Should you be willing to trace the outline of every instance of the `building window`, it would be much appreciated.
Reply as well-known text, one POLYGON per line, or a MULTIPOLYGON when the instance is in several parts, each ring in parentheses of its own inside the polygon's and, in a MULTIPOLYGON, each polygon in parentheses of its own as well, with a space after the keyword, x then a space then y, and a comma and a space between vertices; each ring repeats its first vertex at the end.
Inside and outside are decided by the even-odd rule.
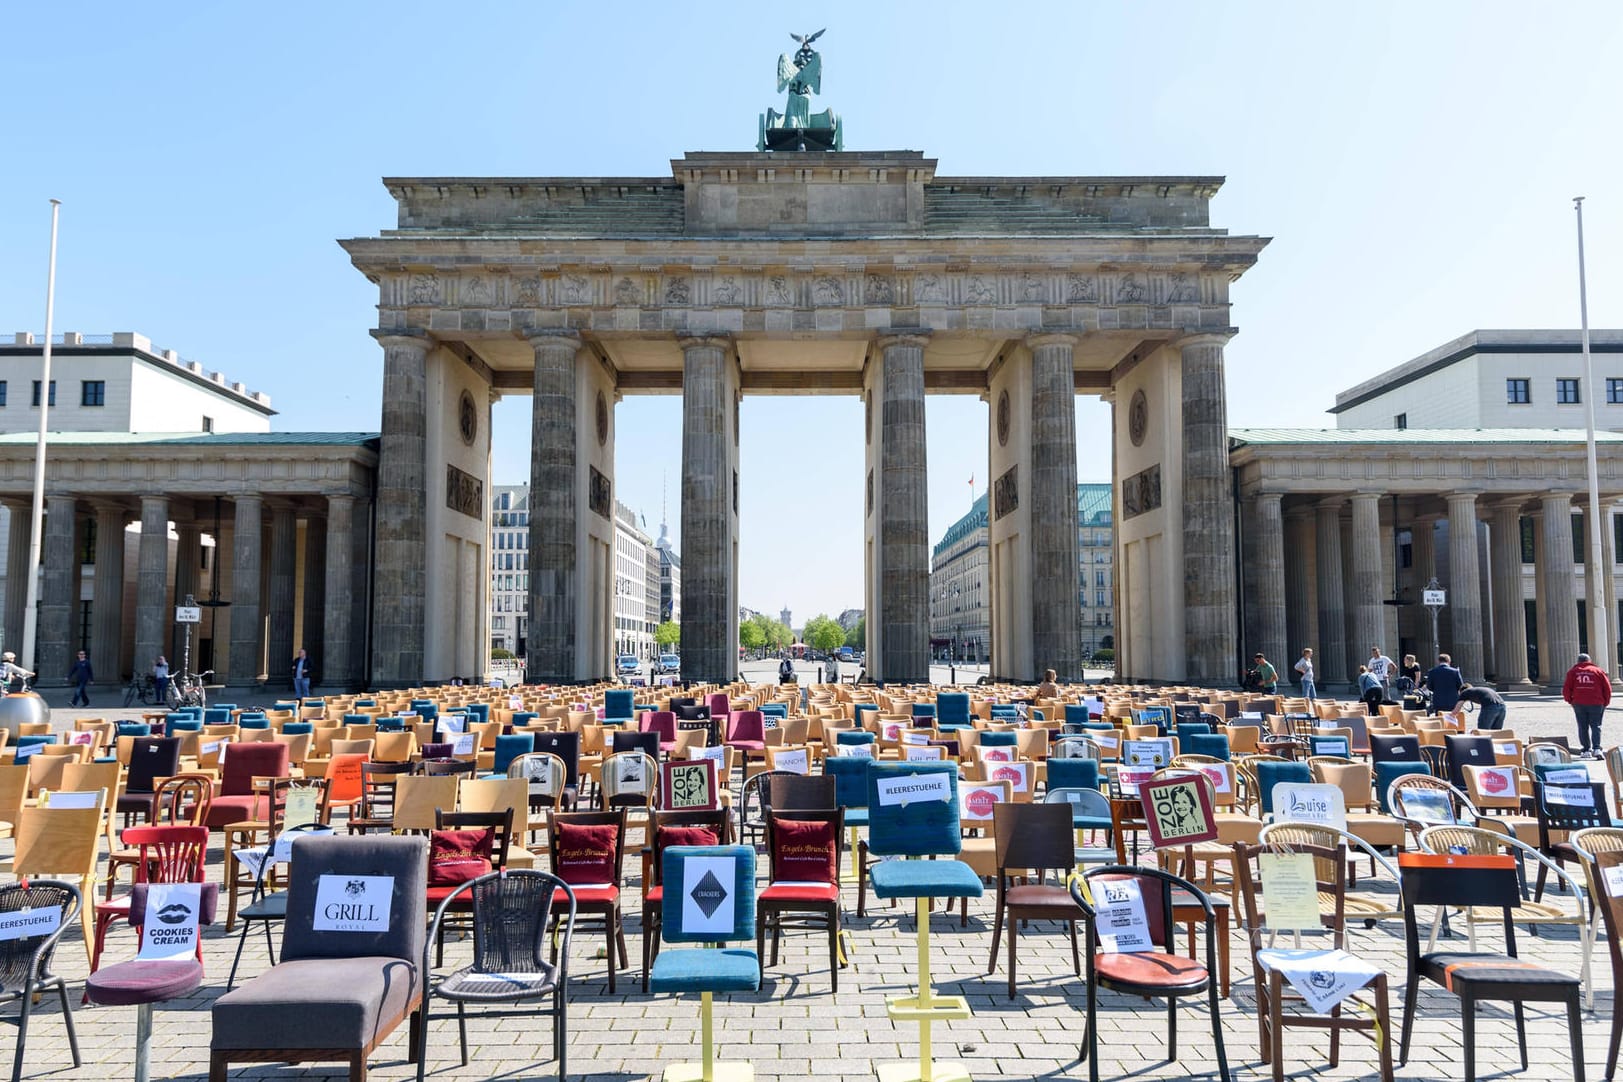
POLYGON ((1612 514, 1611 519, 1614 538, 1614 563, 1623 564, 1623 516, 1612 514))
POLYGON ((214 433, 214 418, 204 415, 201 420, 201 430, 205 433, 214 433))
MULTIPOLYGON (((1606 378, 1606 400, 1608 404, 1623 404, 1623 378, 1606 378)), ((3 384, 0 384, 0 405, 4 405, 3 397, 4 393, 3 384)))
POLYGON ((1406 430, 1408 426, 1406 413, 1401 413, 1396 415, 1394 424, 1397 430, 1406 430))
POLYGON ((81 406, 92 407, 100 407, 105 405, 105 381, 99 380, 86 380, 81 382, 81 406))
POLYGON ((1507 404, 1529 404, 1531 400, 1530 395, 1530 380, 1526 378, 1510 378, 1506 380, 1507 396, 1507 404))
POLYGON ((1579 382, 1578 378, 1557 378, 1556 383, 1557 404, 1576 404, 1580 402, 1579 382))
MULTIPOLYGON (((36 380, 32 382, 32 406, 36 408, 40 406, 40 381, 36 380)), ((56 380, 51 380, 49 388, 48 397, 49 405, 53 407, 56 405, 56 380)))
POLYGON ((1535 551, 1534 528, 1533 520, 1529 515, 1519 519, 1521 538, 1521 562, 1525 565, 1532 565, 1535 561, 1535 551))
POLYGON ((7 381, 0 380, 0 407, 4 407, 6 403, 7 381))

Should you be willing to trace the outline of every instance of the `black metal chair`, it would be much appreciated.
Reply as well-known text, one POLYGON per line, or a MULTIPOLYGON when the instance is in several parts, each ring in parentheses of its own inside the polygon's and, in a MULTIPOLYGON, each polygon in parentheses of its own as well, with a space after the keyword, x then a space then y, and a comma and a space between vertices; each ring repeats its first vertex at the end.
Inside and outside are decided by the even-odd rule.
MULTIPOLYGON (((263 926, 267 947, 267 956, 271 964, 275 965, 276 955, 271 926, 285 921, 287 910, 287 893, 286 889, 267 891, 267 882, 277 864, 287 862, 286 855, 282 861, 278 861, 278 836, 273 834, 256 869, 249 904, 238 911, 237 916, 242 926, 227 984, 227 991, 232 990, 251 926, 256 923, 263 926)), ((292 837, 304 833, 331 833, 330 828, 318 823, 297 825, 281 832, 280 837, 287 839, 287 846, 291 845, 292 837)), ((236 856, 239 861, 243 859, 240 851, 236 856)))
MULTIPOLYGON (((438 904, 426 944, 441 940, 445 918, 472 911, 473 958, 470 964, 430 980, 423 1000, 417 1073, 419 1082, 424 1078, 428 1044, 431 1000, 436 997, 455 1003, 463 1067, 468 1064, 466 1013, 467 1005, 514 1004, 551 997, 551 1007, 491 1012, 494 1017, 543 1014, 554 1018, 553 1046, 559 1082, 567 1078, 567 1035, 568 967, 576 910, 574 890, 562 880, 547 872, 515 869, 495 872, 461 884, 438 904), (556 964, 548 959, 548 929, 558 915, 561 935, 556 964)), ((425 945, 424 972, 430 973, 425 945)))
POLYGON ((40 933, 30 934, 25 925, 19 937, 0 939, 0 1002, 18 1000, 20 1009, 12 1082, 18 1082, 21 1076, 31 1010, 36 996, 53 989, 58 993, 75 1069, 82 1064, 65 979, 49 971, 54 950, 63 931, 77 919, 83 899, 77 886, 63 881, 36 879, 26 886, 20 884, 0 888, 0 925, 26 921, 24 910, 36 914, 40 933), (52 927, 47 916, 55 910, 55 923, 52 927))
POLYGON ((1566 1005, 1572 1048, 1574 1082, 1584 1082, 1580 1001, 1580 980, 1518 959, 1512 913, 1521 901, 1516 863, 1511 857, 1415 853, 1399 855, 1408 965, 1399 1057, 1400 1065, 1406 1063, 1422 977, 1460 997, 1462 1013, 1462 1040, 1465 1082, 1475 1082, 1475 1006, 1481 1000, 1512 1001, 1522 1070, 1529 1068, 1523 1002, 1558 1002, 1566 1005), (1504 954, 1466 951, 1422 952, 1416 909, 1419 904, 1503 910, 1504 954))
MULTIPOLYGON (((1567 840, 1557 840, 1558 836, 1567 839, 1578 830, 1613 826, 1606 801, 1605 784, 1599 781, 1586 784, 1560 784, 1545 782, 1534 782, 1534 801, 1538 822, 1538 851, 1563 868, 1568 860, 1583 867, 1584 856, 1567 840)), ((1534 901, 1542 901, 1549 869, 1541 864, 1535 888, 1534 901)))

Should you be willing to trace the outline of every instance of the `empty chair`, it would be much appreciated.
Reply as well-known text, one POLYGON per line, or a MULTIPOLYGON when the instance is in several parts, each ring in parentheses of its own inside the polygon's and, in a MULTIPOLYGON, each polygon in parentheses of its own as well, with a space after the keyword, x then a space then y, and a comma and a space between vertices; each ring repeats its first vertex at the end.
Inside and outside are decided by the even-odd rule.
POLYGON ((72 883, 36 878, 25 885, 19 884, 0 888, 0 918, 14 918, 21 911, 37 912, 41 918, 34 933, 25 927, 17 937, 0 939, 0 1002, 18 1000, 20 1010, 12 1082, 20 1080, 28 1034, 28 1025, 36 996, 55 990, 59 999, 74 1067, 82 1065, 65 980, 51 971, 50 966, 59 938, 81 911, 82 900, 79 888, 72 883))

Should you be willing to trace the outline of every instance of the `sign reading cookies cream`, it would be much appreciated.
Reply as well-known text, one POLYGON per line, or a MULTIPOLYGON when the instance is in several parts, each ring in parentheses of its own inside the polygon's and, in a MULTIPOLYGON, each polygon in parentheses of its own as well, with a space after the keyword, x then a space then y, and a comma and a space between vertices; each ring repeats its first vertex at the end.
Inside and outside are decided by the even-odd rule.
POLYGON ((193 957, 199 947, 202 883, 149 884, 146 902, 148 915, 142 926, 141 944, 137 956, 139 961, 174 960, 193 957))

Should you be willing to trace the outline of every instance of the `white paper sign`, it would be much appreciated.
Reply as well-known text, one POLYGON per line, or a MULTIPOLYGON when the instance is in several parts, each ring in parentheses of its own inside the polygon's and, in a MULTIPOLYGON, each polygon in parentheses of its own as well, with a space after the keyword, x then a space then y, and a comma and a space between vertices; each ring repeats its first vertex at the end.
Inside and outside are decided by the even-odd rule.
POLYGON ((393 876, 351 876, 335 874, 327 874, 319 876, 311 929, 318 931, 379 933, 389 931, 394 881, 393 876))
POLYGON ((194 883, 150 884, 147 896, 147 914, 142 929, 142 938, 137 960, 145 961, 182 959, 195 956, 198 946, 200 924, 202 884, 194 883))
POLYGON ((1618 896, 1623 895, 1623 865, 1617 865, 1603 869, 1603 881, 1606 893, 1612 896, 1618 896))
POLYGON ((24 763, 37 754, 44 745, 37 743, 33 743, 26 745, 17 745, 14 761, 17 765, 24 763))
POLYGON ((870 742, 860 744, 853 744, 837 745, 836 752, 837 756, 857 758, 870 759, 874 758, 873 746, 870 742))
POLYGON ((1327 784, 1303 783, 1279 783, 1274 786, 1272 796, 1275 822, 1311 823, 1331 827, 1338 830, 1346 830, 1346 812, 1344 795, 1338 786, 1327 784))
POLYGON ((219 753, 225 742, 222 740, 217 740, 199 744, 199 752, 201 756, 216 755, 219 753))
POLYGON ((92 791, 60 791, 49 794, 48 806, 54 809, 94 809, 101 806, 103 795, 102 789, 92 791))
POLYGON ((911 745, 916 745, 927 744, 930 736, 929 732, 920 730, 911 730, 904 733, 902 737, 902 742, 911 745))
POLYGON ((1257 955, 1259 965, 1278 971, 1303 998, 1313 1013, 1324 1014, 1376 978, 1381 972, 1379 968, 1342 950, 1260 950, 1257 955))
POLYGON ((945 757, 945 748, 939 746, 921 745, 910 745, 903 748, 903 761, 942 761, 945 757))
POLYGON ((1095 880, 1096 917, 1102 950, 1112 953, 1133 953, 1154 951, 1155 947, 1150 935, 1148 919, 1138 883, 1134 881, 1121 881, 1095 880))
POLYGON ((283 821, 283 829, 314 823, 319 819, 320 791, 311 785, 288 788, 284 804, 283 821))
POLYGON ((1512 755, 1517 754, 1517 746, 1515 742, 1495 742, 1493 746, 1497 754, 1512 755))
POLYGON ((452 754, 463 756, 476 754, 477 748, 477 734, 469 733, 458 733, 452 744, 452 754))
POLYGON ((40 937, 54 933, 60 926, 62 910, 58 907, 48 906, 0 913, 0 941, 40 937))
POLYGON ((1519 781, 1517 768, 1510 766, 1475 769, 1475 776, 1478 788, 1484 797, 1499 798, 1519 797, 1519 781))
POLYGON ((883 739, 892 742, 899 742, 906 728, 900 723, 887 723, 882 726, 881 734, 883 739))
POLYGON ((736 863, 733 857, 690 857, 683 862, 682 905, 682 928, 683 932, 722 935, 733 933, 736 923, 736 863))
POLYGON ((983 762, 1009 763, 1014 759, 1015 749, 1004 746, 982 747, 981 758, 983 762))
POLYGON ((1573 767, 1543 772, 1543 776, 1540 780, 1547 785, 1586 785, 1591 781, 1587 769, 1580 767, 1573 767))
POLYGON ((1229 794, 1232 789, 1231 778, 1228 770, 1218 766, 1207 764, 1199 764, 1196 769, 1211 781, 1215 794, 1229 794))
POLYGON ((723 746, 712 747, 690 748, 688 754, 688 759, 710 759, 718 762, 718 768, 725 765, 727 748, 723 746))
POLYGON ((1595 806, 1593 790, 1586 785, 1557 785, 1547 784, 1544 791, 1547 803, 1571 807, 1593 808, 1595 806))
POLYGON ((464 732, 466 728, 466 715, 448 715, 439 715, 438 721, 439 729, 448 734, 459 734, 464 732))
POLYGON ((331 834, 332 830, 328 827, 323 827, 315 830, 295 831, 285 831, 276 838, 271 853, 271 858, 274 864, 290 864, 293 844, 298 838, 324 834, 331 834))
POLYGON ((990 772, 989 780, 1000 782, 1010 782, 1012 792, 1021 793, 1027 792, 1029 788, 1029 769, 1031 765, 1029 762, 1013 762, 1000 765, 994 768, 990 772))
POLYGON ((1172 757, 1172 740, 1168 738, 1125 740, 1123 758, 1128 764, 1134 766, 1160 768, 1169 765, 1172 757))
POLYGON ((880 806, 897 806, 904 807, 911 803, 931 800, 950 801, 953 796, 952 779, 947 773, 933 773, 908 775, 878 779, 875 783, 880 806))
POLYGON ((1120 742, 1119 738, 1113 733, 1106 733, 1102 731, 1098 731, 1098 735, 1092 737, 1102 750, 1114 753, 1119 746, 1120 742))
POLYGON ((94 747, 97 734, 92 731, 84 731, 82 732, 77 732, 67 735, 67 744, 77 746, 87 746, 94 747))
POLYGON ((1102 718, 1104 710, 1104 705, 1101 699, 1092 697, 1083 699, 1083 705, 1085 705, 1090 718, 1102 718))
POLYGON ((508 706, 510 710, 518 712, 523 712, 523 699, 519 696, 515 695, 508 698, 508 706))
POLYGON ((1319 755, 1346 758, 1350 757, 1349 743, 1346 738, 1319 737, 1314 742, 1313 755, 1319 755))
POLYGON ((774 759, 774 768, 791 772, 802 775, 809 774, 809 752, 803 748, 795 750, 778 752, 774 759))
POLYGON ((960 789, 960 820, 987 821, 993 819, 995 806, 1003 800, 1003 789, 1001 785, 966 785, 960 789))

